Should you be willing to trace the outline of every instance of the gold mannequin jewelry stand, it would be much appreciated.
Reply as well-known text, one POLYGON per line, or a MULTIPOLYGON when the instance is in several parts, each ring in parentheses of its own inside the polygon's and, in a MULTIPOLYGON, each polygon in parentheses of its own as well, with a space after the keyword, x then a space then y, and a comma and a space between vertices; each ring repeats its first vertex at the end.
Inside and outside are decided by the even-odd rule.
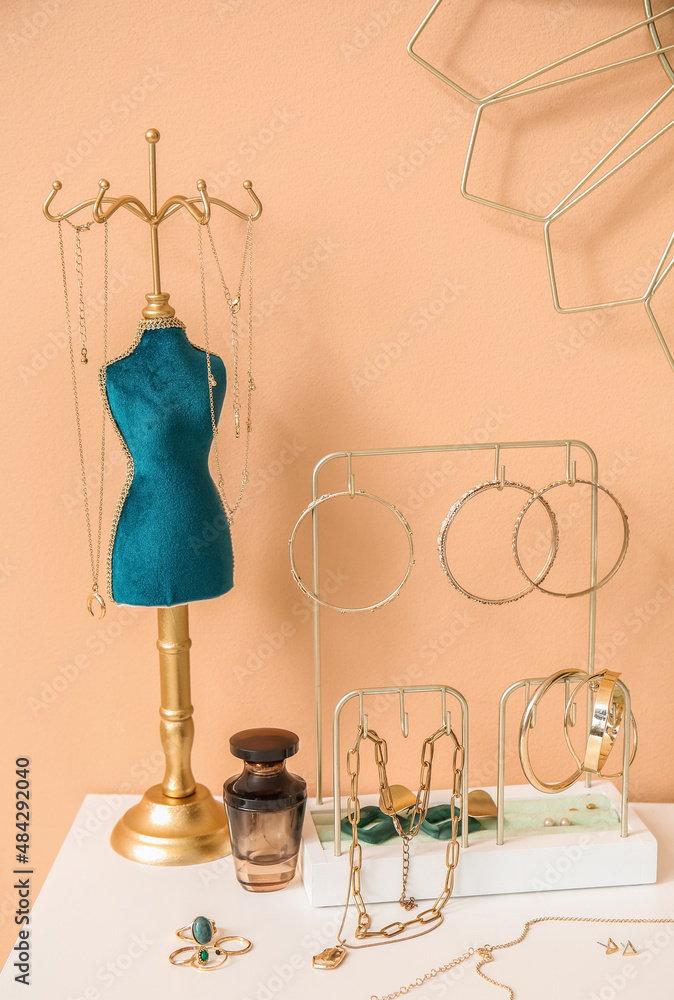
MULTIPOLYGON (((191 752, 194 736, 193 707, 191 703, 188 612, 187 605, 158 609, 158 641, 161 697, 160 716, 160 736, 167 765, 163 781, 147 790, 139 803, 128 810, 113 830, 110 843, 115 851, 130 860, 153 865, 184 865, 211 861, 228 855, 231 851, 226 815, 223 806, 216 802, 206 787, 195 782, 191 767, 191 752)), ((176 312, 169 304, 169 294, 161 291, 158 237, 158 225, 183 207, 202 225, 209 223, 212 204, 219 205, 243 220, 248 220, 248 214, 208 195, 205 180, 197 181, 199 195, 195 197, 173 196, 157 209, 156 147, 161 135, 155 128, 144 133, 149 147, 150 210, 136 197, 107 198, 104 193, 111 187, 106 179, 100 179, 98 197, 80 203, 60 215, 53 215, 48 209, 63 184, 55 181, 42 209, 48 221, 58 222, 92 205, 94 221, 102 224, 122 206, 150 225, 153 280, 153 293, 146 295, 147 304, 141 313, 145 319, 171 318, 176 312)), ((247 179, 243 184, 256 206, 252 221, 260 217, 262 206, 247 179)))

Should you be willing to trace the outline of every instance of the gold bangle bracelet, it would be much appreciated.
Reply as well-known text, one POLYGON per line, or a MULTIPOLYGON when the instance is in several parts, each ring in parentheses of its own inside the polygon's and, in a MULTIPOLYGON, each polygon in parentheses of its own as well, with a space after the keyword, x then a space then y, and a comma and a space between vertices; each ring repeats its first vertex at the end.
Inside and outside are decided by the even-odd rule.
POLYGON ((522 769, 529 783, 538 790, 550 794, 563 791, 572 785, 584 773, 581 765, 571 775, 559 782, 553 783, 546 783, 540 780, 535 773, 531 764, 528 744, 533 714, 537 705, 541 702, 546 693, 559 681, 586 679, 587 675, 583 671, 573 668, 565 668, 551 675, 540 684, 526 706, 521 721, 519 741, 519 753, 522 769))
POLYGON ((540 499, 542 495, 560 486, 571 486, 570 482, 566 480, 557 481, 549 484, 532 496, 522 509, 519 514, 514 527, 512 541, 513 554, 518 568, 527 581, 538 590, 549 596, 568 598, 583 596, 595 592, 606 584, 613 577, 624 561, 629 541, 629 529, 628 520, 625 510, 615 496, 605 487, 598 483, 581 479, 574 479, 573 484, 579 483, 591 486, 602 491, 614 502, 622 518, 623 530, 623 542, 619 556, 610 571, 598 582, 584 589, 574 592, 558 592, 547 589, 541 586, 539 581, 531 578, 523 567, 519 557, 518 546, 519 532, 523 518, 533 503, 535 499, 540 499))
POLYGON ((558 546, 558 533, 556 517, 547 502, 532 488, 520 482, 495 480, 482 483, 464 493, 460 499, 453 504, 444 520, 437 540, 439 557, 443 570, 451 585, 463 595, 476 602, 488 605, 499 605, 516 601, 530 593, 538 583, 530 581, 528 587, 513 595, 502 598, 487 599, 474 594, 461 585, 456 579, 451 570, 448 562, 446 547, 448 533, 460 509, 481 492, 493 489, 501 490, 505 488, 518 489, 530 494, 529 504, 538 499, 545 509, 550 521, 552 536, 549 550, 543 568, 535 580, 540 583, 547 575, 555 559, 558 546))
MULTIPOLYGON (((576 685, 568 700, 565 711, 564 728, 566 743, 576 762, 584 772, 598 774, 606 778, 622 778, 622 771, 612 774, 604 774, 603 770, 620 730, 624 725, 624 698, 622 692, 616 683, 620 677, 619 673, 606 670, 600 673, 586 677, 576 685), (582 762, 573 746, 569 733, 572 708, 579 691, 586 683, 595 694, 591 723, 584 756, 582 762)), ((634 716, 631 712, 630 725, 634 732, 634 745, 629 758, 629 765, 633 762, 638 747, 638 733, 634 716)), ((630 738, 629 730, 625 735, 626 740, 630 738)))

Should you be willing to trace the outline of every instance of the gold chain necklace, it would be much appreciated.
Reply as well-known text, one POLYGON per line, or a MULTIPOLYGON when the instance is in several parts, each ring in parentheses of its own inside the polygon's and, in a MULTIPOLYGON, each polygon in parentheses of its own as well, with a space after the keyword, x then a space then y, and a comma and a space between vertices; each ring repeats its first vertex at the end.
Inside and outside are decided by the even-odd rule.
MULTIPOLYGON (((94 547, 83 444, 77 377, 70 310, 62 223, 59 219, 58 229, 69 352, 83 497, 92 577, 92 588, 87 600, 87 607, 90 614, 94 617, 93 602, 98 603, 100 620, 105 616, 106 608, 105 602, 98 590, 102 529, 105 461, 105 409, 102 412, 97 539, 94 547)), ((80 345, 80 362, 85 366, 88 362, 86 322, 83 288, 83 261, 81 233, 90 229, 92 222, 76 226, 65 219, 75 232, 75 266, 78 289, 78 329, 80 345)), ((108 291, 109 285, 108 224, 106 219, 104 223, 103 337, 104 365, 107 361, 108 345, 108 291)))
POLYGON ((396 813, 386 770, 388 751, 386 742, 373 730, 360 726, 354 745, 347 753, 347 768, 351 781, 350 796, 347 805, 347 814, 352 830, 352 841, 349 854, 350 873, 346 899, 336 945, 328 948, 313 958, 312 965, 318 969, 334 969, 343 961, 347 950, 383 945, 410 928, 423 927, 417 933, 408 935, 405 940, 428 933, 443 921, 442 910, 453 892, 454 874, 459 858, 458 823, 462 808, 462 777, 464 750, 453 731, 443 726, 424 741, 422 749, 420 783, 410 821, 409 831, 405 833, 396 813), (371 920, 361 894, 362 847, 358 840, 357 826, 360 816, 360 805, 358 791, 360 768, 360 746, 363 739, 369 739, 374 745, 375 760, 378 766, 380 799, 384 811, 391 816, 399 836, 403 839, 403 880, 399 904, 408 910, 416 905, 415 900, 406 898, 406 887, 409 868, 409 842, 418 832, 427 812, 430 792, 434 746, 444 735, 449 735, 453 743, 453 788, 450 802, 451 824, 451 837, 446 849, 446 873, 444 886, 433 905, 408 921, 395 921, 378 930, 370 930, 371 920), (358 913, 355 939, 380 938, 384 940, 357 945, 347 943, 344 936, 344 927, 352 895, 358 913))
POLYGON ((479 956, 475 969, 476 973, 487 982, 507 992, 509 1000, 515 1000, 515 994, 512 988, 489 977, 482 971, 482 967, 494 960, 493 952, 512 947, 522 942, 527 936, 531 927, 538 923, 553 922, 571 922, 601 924, 674 924, 674 918, 605 918, 562 916, 536 917, 526 922, 522 932, 516 939, 497 945, 486 944, 479 948, 472 948, 445 965, 431 970, 408 985, 391 994, 383 995, 372 995, 370 1000, 391 1000, 407 994, 416 988, 462 964, 474 955, 479 956))
POLYGON ((214 258, 229 311, 233 360, 233 404, 235 419, 235 437, 240 437, 240 413, 241 409, 239 367, 238 313, 241 305, 243 281, 248 262, 248 352, 246 434, 243 473, 237 499, 233 505, 229 503, 225 491, 218 447, 218 432, 212 388, 217 384, 212 374, 209 341, 205 273, 203 254, 202 226, 198 225, 198 249, 201 284, 205 350, 206 352, 210 407, 217 474, 217 484, 229 525, 233 523, 234 516, 242 500, 248 476, 250 437, 252 429, 252 393, 255 387, 252 371, 253 345, 253 266, 252 217, 248 216, 246 237, 237 293, 233 299, 225 281, 210 227, 206 226, 214 258))

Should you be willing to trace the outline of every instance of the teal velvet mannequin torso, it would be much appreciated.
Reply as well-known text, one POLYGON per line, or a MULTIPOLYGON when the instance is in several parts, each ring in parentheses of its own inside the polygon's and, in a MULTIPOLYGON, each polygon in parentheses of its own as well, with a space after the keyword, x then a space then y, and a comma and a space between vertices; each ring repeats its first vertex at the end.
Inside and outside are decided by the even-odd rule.
MULTIPOLYGON (((233 584, 233 555, 229 527, 219 494, 209 472, 208 457, 212 441, 206 353, 189 343, 181 323, 175 320, 175 327, 145 328, 131 353, 106 366, 103 379, 111 414, 133 461, 133 478, 111 540, 108 573, 110 596, 118 603, 145 606, 170 606, 217 597, 230 590, 233 584)), ((217 384, 213 389, 215 415, 218 419, 225 397, 226 373, 222 359, 211 354, 211 369, 217 384)))

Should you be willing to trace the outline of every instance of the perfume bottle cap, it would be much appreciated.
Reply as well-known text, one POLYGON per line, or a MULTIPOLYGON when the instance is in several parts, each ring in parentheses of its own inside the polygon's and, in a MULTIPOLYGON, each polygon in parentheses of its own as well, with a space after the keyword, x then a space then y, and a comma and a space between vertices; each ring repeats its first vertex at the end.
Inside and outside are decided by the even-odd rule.
POLYGON ((294 733, 287 730, 271 728, 260 728, 241 731, 230 737, 230 751, 235 757, 252 762, 278 762, 297 753, 299 746, 299 737, 294 733))

